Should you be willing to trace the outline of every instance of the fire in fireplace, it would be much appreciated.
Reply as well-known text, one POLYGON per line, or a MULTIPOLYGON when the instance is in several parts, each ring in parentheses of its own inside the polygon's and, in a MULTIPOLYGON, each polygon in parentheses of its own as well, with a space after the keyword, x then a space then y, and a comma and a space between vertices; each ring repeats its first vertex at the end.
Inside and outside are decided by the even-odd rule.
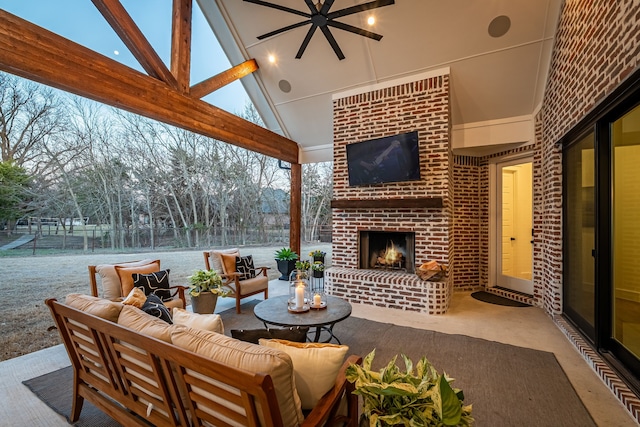
POLYGON ((395 231, 391 232, 375 231, 359 231, 359 268, 364 269, 375 269, 399 271, 414 272, 415 270, 414 252, 415 248, 415 233, 411 232, 401 232, 395 231))

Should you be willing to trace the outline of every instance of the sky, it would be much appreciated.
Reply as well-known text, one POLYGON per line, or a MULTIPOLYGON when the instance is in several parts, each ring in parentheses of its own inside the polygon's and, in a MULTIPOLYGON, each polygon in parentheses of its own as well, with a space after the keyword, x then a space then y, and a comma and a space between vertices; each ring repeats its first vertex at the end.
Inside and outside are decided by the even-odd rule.
MULTIPOLYGON (((141 67, 90 0, 0 0, 0 8, 126 65, 143 72, 141 67)), ((121 0, 121 2, 168 68, 170 61, 171 31, 171 12, 172 2, 164 0, 121 0)), ((193 2, 191 83, 192 85, 230 68, 231 66, 195 1, 193 2)), ((202 99, 231 113, 241 113, 249 99, 241 83, 237 81, 216 91, 202 99)))

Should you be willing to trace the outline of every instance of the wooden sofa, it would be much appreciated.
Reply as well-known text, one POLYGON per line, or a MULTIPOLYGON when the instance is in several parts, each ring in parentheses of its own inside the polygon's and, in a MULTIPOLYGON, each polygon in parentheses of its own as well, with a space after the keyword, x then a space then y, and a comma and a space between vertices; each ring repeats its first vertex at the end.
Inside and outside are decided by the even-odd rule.
MULTIPOLYGON (((251 372, 233 367, 231 359, 223 363, 134 330, 113 322, 114 318, 122 317, 117 306, 109 306, 108 315, 95 316, 93 307, 75 308, 49 298, 46 303, 50 309, 72 363, 74 374, 72 411, 69 418, 73 422, 79 418, 84 399, 89 401, 123 425, 184 426, 218 425, 251 426, 357 426, 357 396, 353 395, 353 385, 345 380, 344 371, 349 364, 362 362, 360 357, 350 356, 343 365, 332 389, 323 396, 301 422, 293 421, 291 411, 282 411, 282 384, 278 384, 278 372, 274 376, 261 372, 251 372)), ((272 351, 261 346, 241 342, 217 333, 221 339, 237 341, 240 349, 244 345, 247 351, 272 351)), ((168 325, 174 327, 187 328, 183 325, 168 325)), ((247 356, 255 361, 256 354, 247 356)), ((233 359, 243 359, 242 355, 233 359)))

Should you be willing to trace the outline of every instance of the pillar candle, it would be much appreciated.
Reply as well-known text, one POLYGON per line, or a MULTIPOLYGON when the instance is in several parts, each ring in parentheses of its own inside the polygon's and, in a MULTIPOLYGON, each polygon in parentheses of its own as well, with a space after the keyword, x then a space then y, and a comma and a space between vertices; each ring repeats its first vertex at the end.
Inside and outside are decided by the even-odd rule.
POLYGON ((314 297, 314 306, 318 307, 319 306, 321 305, 321 298, 320 294, 315 294, 314 297))
POLYGON ((304 305, 304 286, 300 285, 298 285, 295 290, 296 304, 296 308, 302 308, 304 305))

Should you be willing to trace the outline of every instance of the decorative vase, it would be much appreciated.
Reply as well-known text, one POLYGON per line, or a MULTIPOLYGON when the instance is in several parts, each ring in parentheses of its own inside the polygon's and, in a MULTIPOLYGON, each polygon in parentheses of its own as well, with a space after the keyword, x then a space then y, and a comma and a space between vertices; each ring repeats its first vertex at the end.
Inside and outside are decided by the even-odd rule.
POLYGON ((277 261, 277 265, 278 271, 282 274, 279 278, 279 280, 289 280, 289 276, 294 269, 295 269, 295 265, 296 261, 294 260, 275 260, 277 261))
POLYGON ((191 302, 192 308, 194 313, 205 314, 212 314, 214 311, 217 303, 218 295, 210 292, 201 292, 199 296, 191 296, 191 302))

